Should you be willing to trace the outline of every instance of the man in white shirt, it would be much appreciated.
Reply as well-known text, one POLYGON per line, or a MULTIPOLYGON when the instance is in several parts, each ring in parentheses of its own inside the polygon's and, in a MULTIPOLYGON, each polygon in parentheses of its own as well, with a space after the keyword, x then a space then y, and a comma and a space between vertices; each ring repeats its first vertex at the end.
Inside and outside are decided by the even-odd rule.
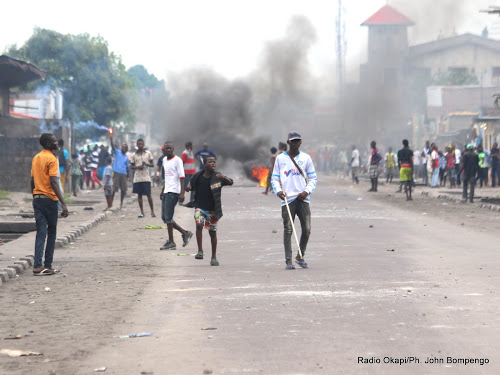
POLYGON ((173 220, 175 206, 179 201, 183 203, 184 199, 185 189, 184 180, 185 176, 182 159, 174 154, 174 147, 172 143, 166 142, 164 146, 165 156, 162 163, 164 172, 164 186, 160 195, 162 202, 162 219, 167 225, 169 239, 165 243, 160 249, 163 250, 176 250, 176 245, 173 238, 173 228, 182 233, 183 247, 186 246, 193 235, 193 233, 182 228, 173 220))
POLYGON ((452 148, 454 149, 455 155, 455 171, 457 187, 461 185, 460 174, 460 168, 461 152, 460 148, 458 148, 454 145, 456 144, 452 144, 452 148))
POLYGON ((353 180, 356 184, 359 184, 359 178, 358 178, 360 166, 360 154, 355 145, 353 145, 352 148, 352 152, 350 164, 352 172, 352 176, 353 180))
POLYGON ((298 216, 301 226, 300 248, 302 253, 302 258, 299 253, 295 258, 297 264, 303 268, 307 268, 307 264, 303 259, 310 234, 311 228, 310 194, 314 191, 317 184, 317 177, 312 159, 308 154, 299 151, 302 140, 301 135, 296 132, 289 133, 287 142, 290 148, 289 152, 284 152, 277 156, 275 163, 271 180, 274 193, 281 199, 282 212, 282 216, 284 227, 284 244, 286 264, 286 269, 291 270, 295 269, 292 260, 291 236, 293 231, 292 227, 295 216, 298 216), (288 213, 286 202, 288 202, 291 218, 288 213))

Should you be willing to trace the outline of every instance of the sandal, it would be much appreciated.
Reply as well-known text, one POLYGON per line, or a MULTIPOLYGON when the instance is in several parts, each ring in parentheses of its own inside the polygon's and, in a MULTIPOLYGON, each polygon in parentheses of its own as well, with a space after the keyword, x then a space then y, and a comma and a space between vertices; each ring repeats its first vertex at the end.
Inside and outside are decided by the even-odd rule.
POLYGON ((212 259, 210 263, 211 266, 219 266, 219 263, 217 259, 212 259))
POLYGON ((203 253, 198 253, 195 255, 195 259, 203 259, 203 253))
POLYGON ((144 216, 145 215, 142 214, 138 215, 138 218, 144 218, 144 216))
POLYGON ((295 270, 295 266, 292 264, 287 264, 285 268, 287 270, 295 270))
POLYGON ((49 269, 45 268, 43 270, 37 273, 34 273, 34 275, 39 276, 54 275, 56 273, 53 269, 49 269))
POLYGON ((303 260, 297 259, 296 257, 296 262, 300 267, 304 268, 308 268, 308 264, 303 260))

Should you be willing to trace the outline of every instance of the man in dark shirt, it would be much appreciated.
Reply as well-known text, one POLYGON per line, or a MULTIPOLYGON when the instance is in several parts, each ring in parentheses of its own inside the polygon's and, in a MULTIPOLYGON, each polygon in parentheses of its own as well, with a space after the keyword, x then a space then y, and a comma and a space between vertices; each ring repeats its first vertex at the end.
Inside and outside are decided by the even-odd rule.
POLYGON ((208 149, 208 145, 205 141, 205 143, 203 143, 203 148, 196 152, 194 156, 195 158, 199 158, 200 162, 200 165, 199 170, 202 171, 204 170, 204 161, 207 157, 211 156, 215 158, 216 154, 212 151, 208 149))
POLYGON ((186 192, 193 190, 195 193, 194 201, 185 206, 192 206, 193 203, 195 208, 196 235, 198 247, 198 252, 195 257, 197 259, 203 259, 202 237, 203 226, 208 229, 211 240, 212 251, 211 266, 218 266, 219 263, 216 257, 217 241, 216 233, 218 220, 222 217, 221 188, 224 186, 233 184, 233 180, 215 171, 216 163, 215 157, 209 156, 204 159, 204 170, 194 174, 189 184, 186 188, 186 192))
POLYGON ((491 161, 491 186, 493 187, 497 186, 496 185, 497 180, 500 187, 499 165, 500 151, 496 142, 492 146, 490 153, 491 161))
POLYGON ((463 201, 467 202, 467 187, 470 182, 470 203, 473 203, 474 191, 475 184, 476 180, 476 176, 479 170, 479 159, 478 155, 474 153, 472 144, 468 144, 466 150, 466 151, 462 157, 461 165, 461 173, 463 170, 463 201))
POLYGON ((98 155, 98 179, 102 181, 104 173, 106 166, 106 160, 110 155, 107 146, 101 145, 100 147, 100 151, 98 155))
POLYGON ((400 181, 404 184, 404 188, 406 196, 407 201, 413 200, 411 195, 412 191, 413 163, 413 151, 409 149, 409 141, 405 139, 402 141, 404 148, 398 151, 397 159, 398 157, 398 164, 400 171, 400 181))

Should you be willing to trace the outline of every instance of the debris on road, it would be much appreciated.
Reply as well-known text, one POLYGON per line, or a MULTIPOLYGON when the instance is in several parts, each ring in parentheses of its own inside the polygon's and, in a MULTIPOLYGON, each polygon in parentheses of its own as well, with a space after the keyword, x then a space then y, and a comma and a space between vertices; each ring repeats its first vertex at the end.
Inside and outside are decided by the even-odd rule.
POLYGON ((148 224, 146 224, 145 227, 145 229, 165 229, 165 227, 161 226, 156 226, 148 224))
POLYGON ((368 227, 372 228, 375 226, 371 225, 368 227))
POLYGON ((93 207, 85 207, 84 210, 94 210, 93 207))
POLYGON ((393 252, 396 250, 394 249, 388 249, 385 251, 393 252))
POLYGON ((105 372, 107 368, 105 367, 98 367, 100 368, 96 368, 95 367, 94 372, 105 372))
POLYGON ((10 357, 32 356, 39 356, 43 355, 43 353, 31 351, 22 350, 2 349, 0 350, 0 354, 4 354, 9 356, 10 357))
POLYGON ((187 253, 181 254, 179 253, 175 255, 180 256, 189 256, 193 254, 185 254, 187 253))
POLYGON ((217 328, 213 327, 210 327, 206 328, 201 328, 201 330, 217 330, 217 328))
POLYGON ((45 287, 44 290, 46 292, 52 292, 52 289, 48 287, 45 287))
POLYGON ((15 336, 9 336, 4 338, 4 340, 11 340, 18 339, 22 339, 23 336, 19 334, 15 336))
POLYGON ((272 230, 272 233, 277 233, 277 230, 273 229, 275 230, 272 230))
POLYGON ((113 336, 113 338, 129 338, 144 337, 153 336, 153 334, 148 332, 143 332, 141 333, 136 333, 138 334, 133 333, 133 334, 117 336, 113 336))
POLYGON ((362 201, 364 199, 360 197, 356 199, 359 201, 362 201))

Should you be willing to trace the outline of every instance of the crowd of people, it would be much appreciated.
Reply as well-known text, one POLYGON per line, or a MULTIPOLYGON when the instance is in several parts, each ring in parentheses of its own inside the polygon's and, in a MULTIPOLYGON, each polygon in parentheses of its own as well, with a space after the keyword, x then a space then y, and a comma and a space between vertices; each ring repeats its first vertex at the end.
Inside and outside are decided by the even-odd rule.
MULTIPOLYGON (((433 188, 443 187, 456 188, 463 187, 463 200, 473 202, 475 186, 479 182, 479 188, 487 187, 490 183, 491 187, 500 186, 499 165, 500 152, 497 142, 493 144, 490 151, 485 150, 481 145, 466 144, 462 149, 454 144, 450 144, 440 149, 437 144, 426 141, 422 150, 410 151, 407 140, 403 140, 403 147, 395 153, 390 146, 383 157, 375 142, 371 142, 371 152, 367 161, 367 170, 372 184, 369 192, 377 192, 378 178, 383 175, 387 183, 391 184, 398 168, 400 170, 400 179, 398 192, 402 192, 402 187, 406 186, 405 182, 409 181, 410 193, 407 199, 411 201, 411 187, 415 187, 418 182, 425 186, 433 188), (408 151, 412 153, 411 158, 408 151)), ((353 182, 359 184, 359 173, 362 162, 359 151, 354 145, 346 173, 350 170, 353 182)))
MULTIPOLYGON (((120 209, 126 196, 128 182, 133 182, 133 193, 137 194, 140 213, 138 218, 144 218, 143 196, 147 197, 152 217, 156 217, 151 192, 152 179, 149 170, 155 166, 153 155, 146 148, 143 139, 136 140, 136 153, 130 154, 126 143, 116 146, 110 133, 111 152, 104 146, 93 146, 78 154, 69 155, 62 140, 57 141, 54 135, 45 133, 39 138, 43 150, 34 157, 32 164, 31 185, 37 230, 35 245, 35 262, 33 270, 34 275, 53 275, 55 271, 52 266, 55 245, 57 221, 60 211, 63 218, 68 216, 63 187, 70 175, 75 196, 84 182, 89 186, 103 189, 107 205, 106 210, 112 208, 115 195, 120 191, 120 209)), ((175 155, 173 142, 165 142, 162 148, 163 154, 156 163, 161 179, 162 186, 160 195, 162 220, 167 226, 168 238, 160 250, 176 250, 174 230, 180 233, 183 246, 187 246, 194 234, 183 228, 174 220, 174 210, 178 203, 194 208, 194 216, 198 251, 194 259, 204 259, 202 240, 203 227, 208 229, 212 251, 210 265, 218 267, 217 250, 217 225, 222 216, 221 190, 223 186, 230 186, 234 181, 216 170, 216 155, 205 142, 202 148, 194 154, 192 142, 186 142, 185 148, 180 157, 175 155), (199 162, 198 172, 194 164, 197 158, 199 162), (191 193, 186 201, 185 193, 191 193)), ((311 229, 310 196, 317 184, 317 176, 312 158, 306 153, 299 151, 302 141, 301 134, 291 131, 286 143, 279 143, 280 154, 276 155, 277 149, 273 147, 269 177, 269 188, 281 201, 284 230, 284 243, 286 269, 293 269, 291 239, 293 231, 297 240, 298 251, 295 261, 302 268, 309 267, 304 258, 311 229), (293 223, 296 215, 300 222, 302 231, 299 244, 293 223)))

